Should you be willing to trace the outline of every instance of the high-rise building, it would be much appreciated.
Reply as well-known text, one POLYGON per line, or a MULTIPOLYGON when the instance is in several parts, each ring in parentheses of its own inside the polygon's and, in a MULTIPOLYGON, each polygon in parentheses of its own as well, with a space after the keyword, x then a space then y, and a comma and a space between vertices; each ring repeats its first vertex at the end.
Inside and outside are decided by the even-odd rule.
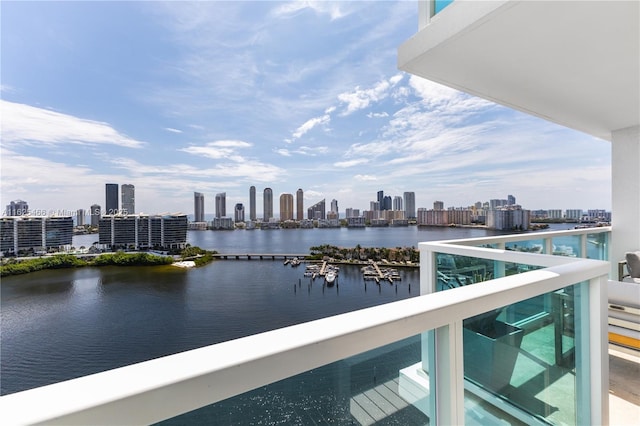
POLYGON ((311 220, 318 219, 325 219, 326 217, 325 202, 324 198, 323 200, 315 204, 309 208, 307 210, 307 218, 311 220))
POLYGON ((119 205, 118 184, 107 183, 105 189, 106 195, 105 210, 101 213, 107 215, 119 214, 119 205))
POLYGON ((150 248, 154 247, 171 248, 185 248, 188 224, 187 216, 183 214, 159 215, 138 215, 105 215, 100 219, 99 230, 99 244, 113 248, 150 248))
POLYGON ((271 188, 265 188, 263 192, 263 222, 269 222, 270 219, 273 218, 273 192, 271 188))
POLYGON ((73 234, 73 218, 70 216, 56 216, 46 217, 26 216, 16 217, 5 217, 1 219, 1 235, 0 250, 5 254, 16 254, 21 251, 42 251, 50 249, 58 249, 64 246, 71 246, 73 234))
POLYGON ((293 195, 291 194, 285 193, 280 195, 280 220, 282 221, 293 220, 293 195))
POLYGON ((76 226, 84 226, 85 220, 85 213, 84 209, 78 209, 76 215, 76 226))
POLYGON ((402 211, 403 209, 403 198, 399 196, 395 196, 393 197, 392 206, 392 210, 397 211, 402 211))
POLYGON ((508 195, 507 200, 507 205, 515 205, 516 203, 516 198, 512 195, 508 195))
POLYGON ((444 210, 444 203, 441 201, 435 201, 433 204, 433 210, 444 210))
POLYGON ((257 218, 256 213, 256 190, 255 186, 251 186, 250 188, 249 201, 249 219, 252 221, 256 221, 257 218))
POLYGON ((9 203, 6 207, 5 216, 20 216, 28 214, 29 210, 29 207, 26 201, 20 200, 16 200, 9 203))
POLYGON ((90 207, 90 216, 91 220, 90 221, 92 227, 97 227, 99 226, 99 222, 101 215, 101 209, 100 205, 95 204, 90 207))
POLYGON ((194 222, 205 222, 204 194, 198 192, 194 192, 194 222))
POLYGON ((384 190, 383 192, 382 190, 377 192, 377 199, 379 210, 384 210, 384 190))
POLYGON ((408 219, 415 219, 416 217, 415 196, 415 192, 403 192, 404 202, 404 208, 406 213, 405 217, 408 219))
POLYGON ((122 213, 127 214, 135 214, 135 189, 134 185, 130 184, 123 184, 121 187, 121 201, 122 213))
POLYGON ((392 210, 392 200, 391 196, 384 196, 383 200, 383 204, 381 206, 381 210, 392 210))
POLYGON ((296 221, 300 221, 304 219, 304 207, 303 194, 303 190, 299 188, 296 193, 296 221))
POLYGON ((222 192, 224 193, 220 193, 216 194, 215 199, 215 217, 218 218, 226 217, 226 193, 222 192))
POLYGON ((245 220, 245 212, 244 205, 241 203, 236 203, 234 209, 234 221, 237 222, 244 222, 245 220))
POLYGON ((331 202, 331 204, 330 209, 331 213, 335 214, 335 218, 339 218, 339 216, 338 201, 334 199, 331 202))

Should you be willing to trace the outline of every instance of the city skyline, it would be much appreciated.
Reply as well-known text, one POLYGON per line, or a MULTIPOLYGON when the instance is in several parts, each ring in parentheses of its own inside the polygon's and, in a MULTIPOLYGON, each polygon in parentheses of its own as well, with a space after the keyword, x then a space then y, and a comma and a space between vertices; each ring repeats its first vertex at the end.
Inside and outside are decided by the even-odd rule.
POLYGON ((5 2, 2 6, 2 164, 0 194, 2 205, 17 199, 28 200, 31 209, 75 211, 106 202, 96 191, 110 181, 135 185, 135 212, 191 212, 194 191, 205 195, 205 212, 215 212, 215 194, 224 193, 230 206, 240 203, 252 207, 247 188, 255 185, 260 207, 263 188, 272 187, 274 199, 303 188, 305 209, 321 200, 338 200, 342 211, 348 208, 366 210, 380 187, 392 197, 415 191, 415 208, 428 206, 441 198, 454 207, 496 197, 495 193, 516 193, 521 204, 530 209, 611 209, 610 143, 483 101, 396 70, 397 46, 415 32, 415 2, 363 2, 317 3, 235 2, 165 3, 147 2, 51 3, 5 2))

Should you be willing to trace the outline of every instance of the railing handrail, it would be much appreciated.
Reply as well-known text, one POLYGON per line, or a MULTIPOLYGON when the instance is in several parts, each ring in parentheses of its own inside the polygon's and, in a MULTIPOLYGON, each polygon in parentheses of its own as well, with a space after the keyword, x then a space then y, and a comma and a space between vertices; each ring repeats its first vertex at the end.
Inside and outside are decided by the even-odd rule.
POLYGON ((585 235, 603 233, 610 233, 612 229, 611 225, 601 227, 585 228, 566 230, 540 231, 517 234, 513 234, 481 237, 438 241, 438 243, 446 244, 461 245, 488 244, 492 244, 512 242, 538 240, 548 238, 568 236, 579 235, 585 235))
MULTIPOLYGON (((433 329, 491 310, 590 279, 606 277, 609 267, 608 262, 459 246, 447 243, 447 249, 488 256, 499 255, 500 260, 518 262, 523 255, 531 263, 552 265, 547 268, 496 279, 480 284, 417 297, 292 326, 213 345, 1 397, 0 402, 3 424, 87 424, 154 423, 202 407, 282 379, 433 329)), ((439 243, 419 243, 439 247, 439 243)))

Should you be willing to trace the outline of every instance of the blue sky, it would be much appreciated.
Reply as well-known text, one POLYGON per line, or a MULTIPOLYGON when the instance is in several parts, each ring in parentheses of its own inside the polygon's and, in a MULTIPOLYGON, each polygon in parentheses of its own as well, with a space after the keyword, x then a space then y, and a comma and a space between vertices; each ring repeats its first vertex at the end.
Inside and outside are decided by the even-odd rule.
POLYGON ((391 196, 414 190, 417 207, 431 208, 436 199, 448 206, 463 206, 513 194, 526 209, 610 208, 610 143, 544 121, 403 73, 396 68, 397 47, 417 31, 417 4, 413 2, 169 2, 1 2, 1 82, 2 86, 1 206, 15 199, 25 199, 32 209, 72 210, 105 203, 104 183, 135 184, 137 212, 193 212, 193 191, 204 192, 206 213, 213 213, 215 193, 226 192, 228 215, 238 201, 248 208, 249 186, 257 186, 259 217, 262 209, 262 189, 272 187, 276 213, 279 194, 305 190, 305 208, 321 200, 338 200, 340 211, 350 207, 366 210, 379 189, 391 196))

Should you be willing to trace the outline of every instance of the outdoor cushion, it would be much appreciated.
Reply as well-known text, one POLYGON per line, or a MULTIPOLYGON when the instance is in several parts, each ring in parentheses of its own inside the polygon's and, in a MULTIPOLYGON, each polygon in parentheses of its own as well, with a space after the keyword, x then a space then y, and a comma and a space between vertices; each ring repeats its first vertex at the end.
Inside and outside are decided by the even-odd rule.
POLYGON ((626 257, 627 265, 631 278, 640 278, 640 251, 635 252, 627 252, 625 256, 626 257))

